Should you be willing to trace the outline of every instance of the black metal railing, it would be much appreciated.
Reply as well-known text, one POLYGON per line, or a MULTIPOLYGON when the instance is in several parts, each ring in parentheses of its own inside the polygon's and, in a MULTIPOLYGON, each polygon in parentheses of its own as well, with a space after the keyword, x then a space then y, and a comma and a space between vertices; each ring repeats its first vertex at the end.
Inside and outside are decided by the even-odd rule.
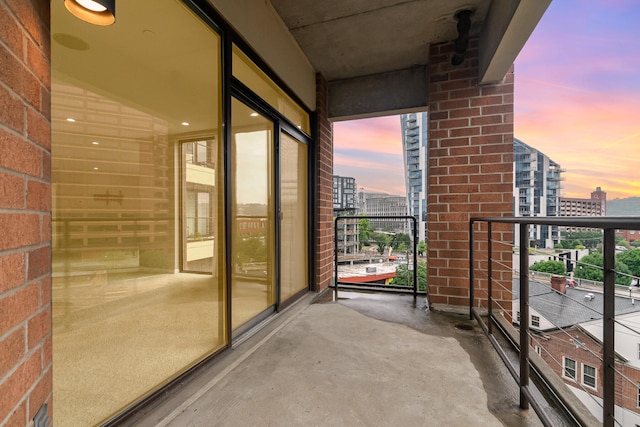
MULTIPOLYGON (((415 298, 418 293, 419 284, 418 279, 418 263, 417 252, 418 238, 417 221, 414 216, 364 216, 360 215, 356 216, 351 216, 336 216, 334 224, 334 272, 335 276, 334 281, 334 298, 338 300, 338 289, 340 285, 345 285, 354 286, 353 282, 341 281, 339 277, 339 266, 340 262, 351 262, 356 258, 381 260, 386 257, 382 254, 378 256, 364 256, 357 254, 350 258, 346 252, 347 245, 350 244, 345 240, 341 241, 338 236, 345 236, 350 233, 344 232, 344 227, 354 227, 354 234, 358 234, 359 220, 381 220, 395 222, 410 221, 411 225, 411 250, 407 257, 407 272, 412 271, 412 291, 415 298), (409 255, 411 258, 411 263, 412 269, 409 269, 409 255)), ((359 286, 381 290, 401 291, 407 287, 394 286, 390 284, 382 286, 378 284, 364 281, 358 284, 359 286)))
MULTIPOLYGON (((578 425, 592 425, 595 418, 589 413, 574 406, 576 396, 565 396, 554 387, 552 378, 545 378, 539 363, 541 359, 530 353, 531 339, 530 310, 529 231, 531 225, 545 225, 602 230, 603 282, 600 290, 595 291, 602 295, 602 318, 601 349, 592 353, 601 358, 602 376, 601 394, 602 398, 602 426, 624 425, 616 418, 616 378, 631 381, 624 372, 616 371, 616 359, 615 334, 616 316, 616 298, 621 299, 620 292, 616 293, 616 276, 615 239, 616 230, 640 230, 640 218, 628 217, 578 217, 568 218, 532 217, 473 218, 469 223, 470 291, 470 318, 477 320, 520 387, 520 407, 527 410, 531 404, 543 423, 548 426, 557 425, 546 411, 537 391, 530 385, 530 378, 542 378, 541 382, 550 387, 549 391, 567 413, 568 418, 578 425), (519 276, 519 283, 508 290, 519 293, 519 306, 514 305, 513 309, 495 310, 506 301, 498 301, 494 296, 494 285, 501 279, 504 287, 504 277, 494 278, 494 264, 500 266, 500 259, 494 258, 495 224, 503 224, 501 231, 510 225, 515 227, 519 238, 515 245, 519 247, 519 266, 513 266, 514 276, 519 276), (494 334, 494 328, 499 328, 503 335, 509 335, 509 326, 518 324, 519 330, 510 335, 518 353, 518 367, 499 343, 494 334), (486 289, 476 290, 476 283, 485 279, 486 289), (485 278, 478 278, 476 273, 482 273, 485 278), (486 246, 486 258, 481 255, 486 246), (482 300, 486 290, 486 300, 482 300)), ((563 362, 561 376, 566 378, 567 372, 563 362)), ((635 396, 636 403, 640 401, 640 391, 635 396)), ((501 244, 512 245, 512 242, 500 241, 501 244)), ((503 263, 500 268, 504 274, 505 268, 503 263)), ((600 381, 596 389, 600 393, 600 381)), ((574 344, 574 338, 570 336, 570 341, 574 344)), ((634 300, 630 298, 630 304, 634 304, 634 300)), ((618 396, 621 401, 626 397, 618 396)), ((629 296, 633 290, 629 287, 629 296)), ((541 320, 535 316, 536 322, 541 320)))

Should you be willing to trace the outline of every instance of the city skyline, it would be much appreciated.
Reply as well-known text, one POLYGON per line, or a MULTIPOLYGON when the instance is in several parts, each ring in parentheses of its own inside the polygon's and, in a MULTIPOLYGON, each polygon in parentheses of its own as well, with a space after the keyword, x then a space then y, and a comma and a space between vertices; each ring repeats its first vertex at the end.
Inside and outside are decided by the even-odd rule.
MULTIPOLYGON (((640 67, 640 47, 632 43, 638 33, 634 21, 640 17, 640 2, 593 0, 587 3, 576 0, 555 0, 515 61, 514 137, 539 150, 561 165, 565 169, 562 197, 587 197, 598 186, 608 193, 608 199, 640 196, 640 172, 632 160, 640 156, 640 79, 637 71, 640 67)), ((396 194, 405 194, 400 123, 398 115, 378 118, 334 123, 334 174, 356 177, 359 188, 396 194)))

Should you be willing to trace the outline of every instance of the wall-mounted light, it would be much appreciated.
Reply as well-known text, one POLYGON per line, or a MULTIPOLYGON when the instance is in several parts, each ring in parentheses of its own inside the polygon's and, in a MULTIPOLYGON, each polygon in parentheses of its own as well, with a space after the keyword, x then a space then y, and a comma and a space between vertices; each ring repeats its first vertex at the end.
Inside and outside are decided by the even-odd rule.
POLYGON ((115 21, 115 0, 64 0, 65 8, 75 16, 82 20, 92 24, 105 26, 113 24, 115 21))

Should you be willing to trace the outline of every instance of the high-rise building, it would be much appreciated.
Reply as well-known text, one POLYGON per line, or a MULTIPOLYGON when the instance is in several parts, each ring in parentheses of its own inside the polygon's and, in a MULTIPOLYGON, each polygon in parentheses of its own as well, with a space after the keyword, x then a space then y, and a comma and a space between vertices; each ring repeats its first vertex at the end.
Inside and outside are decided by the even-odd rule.
MULTIPOLYGON (((356 182, 355 178, 333 175, 333 206, 334 216, 346 216, 357 214, 356 182)), ((358 219, 349 219, 342 219, 338 228, 336 239, 338 243, 338 252, 342 254, 353 254, 359 252, 359 244, 358 219)))
MULTIPOLYGON (((543 153, 519 140, 514 138, 514 216, 560 216, 560 184, 563 171, 559 165, 543 153)), ((534 247, 553 247, 560 239, 557 226, 541 225, 532 225, 530 229, 530 245, 534 247)), ((519 238, 518 227, 514 235, 517 243, 519 238)))
POLYGON ((427 165, 427 124, 428 120, 426 112, 404 114, 400 115, 402 134, 403 158, 404 162, 405 180, 408 214, 414 216, 418 222, 418 241, 426 241, 426 229, 427 165))
MULTIPOLYGON (((407 216, 407 197, 398 195, 391 195, 384 193, 376 193, 359 191, 357 195, 358 203, 358 213, 368 216, 407 216)), ((386 230, 398 233, 411 234, 411 223, 405 219, 370 219, 370 224, 377 230, 386 230)))
POLYGON ((591 198, 568 198, 562 197, 560 200, 560 216, 587 216, 591 217, 596 216, 606 216, 606 192, 602 191, 601 187, 597 187, 595 191, 591 192, 591 198))
POLYGON ((333 175, 333 205, 334 211, 339 210, 356 210, 356 180, 352 177, 344 177, 336 175, 333 175))
MULTIPOLYGON (((594 217, 606 215, 606 192, 602 191, 601 187, 597 187, 595 191, 591 192, 591 198, 560 198, 560 216, 581 216, 594 217)), ((564 227, 563 231, 571 232, 585 230, 575 227, 564 227)), ((594 231, 596 230, 590 229, 588 229, 594 231)))

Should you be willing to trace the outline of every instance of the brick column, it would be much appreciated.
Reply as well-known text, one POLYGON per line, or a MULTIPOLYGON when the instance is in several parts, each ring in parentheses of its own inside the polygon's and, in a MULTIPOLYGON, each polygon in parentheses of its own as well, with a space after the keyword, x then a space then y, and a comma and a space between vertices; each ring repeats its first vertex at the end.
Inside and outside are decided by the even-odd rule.
POLYGON ((0 341, 0 425, 28 425, 45 402, 51 418, 52 380, 51 311, 51 214, 50 97, 49 0, 0 0, 0 341))
MULTIPOLYGON (((490 216, 512 216, 513 174, 513 70, 498 84, 478 86, 478 40, 472 40, 464 61, 460 66, 451 66, 453 43, 432 45, 430 54, 428 172, 427 209, 428 279, 430 302, 434 305, 469 307, 469 221, 471 217, 490 216)), ((509 310, 511 297, 512 231, 510 226, 494 227, 493 238, 505 244, 493 243, 494 278, 499 280, 494 285, 494 297, 502 301, 499 305, 509 310)), ((476 270, 477 281, 475 306, 487 307, 486 232, 476 249, 485 249, 475 253, 478 260, 476 270)))
POLYGON ((314 195, 315 199, 315 208, 316 222, 314 231, 316 235, 315 252, 315 290, 320 291, 332 284, 333 274, 334 251, 333 232, 334 228, 333 221, 333 125, 328 119, 328 93, 327 82, 321 74, 316 75, 316 91, 317 139, 315 148, 316 170, 316 190, 314 195))

